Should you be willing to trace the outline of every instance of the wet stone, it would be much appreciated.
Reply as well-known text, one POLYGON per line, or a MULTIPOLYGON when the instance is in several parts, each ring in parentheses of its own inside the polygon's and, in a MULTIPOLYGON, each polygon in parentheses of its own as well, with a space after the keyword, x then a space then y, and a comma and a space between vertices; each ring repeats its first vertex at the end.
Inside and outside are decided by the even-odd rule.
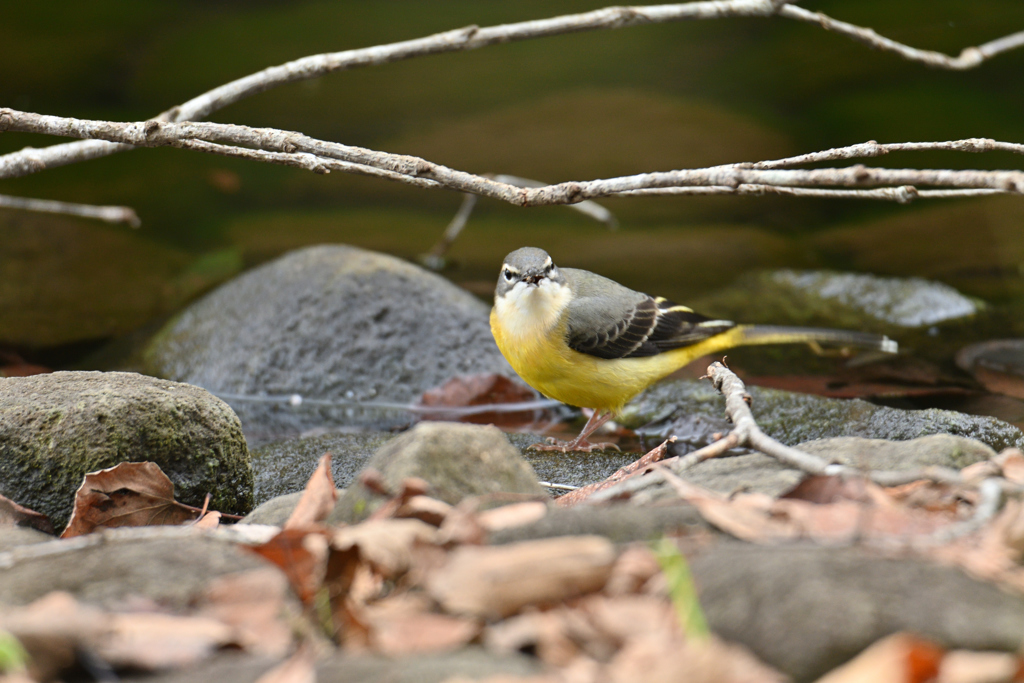
POLYGON ((411 403, 425 391, 458 375, 493 372, 515 377, 490 335, 488 305, 443 278, 395 257, 346 246, 332 245, 300 249, 239 276, 189 307, 161 330, 145 353, 146 365, 151 374, 203 386, 234 401, 233 396, 284 398, 294 395, 337 403, 293 412, 279 402, 238 402, 245 423, 269 434, 294 434, 340 423, 389 428, 409 425, 409 414, 359 412, 366 402, 411 403))
POLYGON ((302 491, 323 455, 328 452, 332 455, 331 472, 336 486, 347 487, 375 452, 396 435, 385 432, 354 432, 350 433, 334 433, 270 443, 253 449, 252 456, 254 479, 254 503, 259 506, 273 498, 302 491))
MULTIPOLYGON (((939 409, 907 410, 875 405, 859 399, 834 399, 758 387, 748 387, 754 418, 766 434, 788 445, 821 439, 846 436, 903 441, 933 434, 948 434, 977 440, 996 451, 1009 447, 1024 445, 1024 436, 1019 429, 996 418, 970 415, 939 409)), ((724 414, 724 398, 705 381, 672 380, 652 387, 631 402, 619 419, 624 424, 651 438, 662 439, 673 433, 676 420, 683 420, 685 428, 689 430, 693 413, 719 417, 724 414)), ((688 452, 691 448, 684 446, 674 450, 673 455, 688 452)))
POLYGON ((919 278, 890 278, 871 275, 822 271, 802 271, 780 270, 771 275, 772 281, 784 287, 790 287, 807 296, 815 296, 827 301, 836 302, 888 323, 904 327, 918 327, 940 323, 973 315, 979 311, 978 303, 948 285, 919 278))

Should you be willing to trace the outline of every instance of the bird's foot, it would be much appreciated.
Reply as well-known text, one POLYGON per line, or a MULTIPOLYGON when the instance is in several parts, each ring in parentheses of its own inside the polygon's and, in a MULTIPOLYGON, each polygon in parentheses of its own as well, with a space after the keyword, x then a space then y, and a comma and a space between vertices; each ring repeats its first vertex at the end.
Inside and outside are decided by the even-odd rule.
POLYGON ((613 449, 622 452, 617 444, 605 442, 599 443, 593 443, 584 438, 578 438, 571 441, 562 441, 549 436, 546 440, 548 444, 533 444, 527 448, 539 451, 552 451, 565 453, 570 452, 588 452, 607 450, 613 449))

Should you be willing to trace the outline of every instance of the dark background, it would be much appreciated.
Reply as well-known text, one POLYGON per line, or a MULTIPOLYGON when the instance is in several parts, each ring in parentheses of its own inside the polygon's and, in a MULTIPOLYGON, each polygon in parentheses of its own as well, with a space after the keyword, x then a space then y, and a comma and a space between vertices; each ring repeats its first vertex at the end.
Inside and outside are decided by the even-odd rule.
MULTIPOLYGON (((1024 50, 1011 51, 965 73, 931 69, 803 23, 776 18, 671 23, 547 38, 339 73, 272 90, 212 114, 214 121, 296 130, 323 139, 420 156, 466 171, 510 173, 551 182, 773 158, 865 141, 896 142, 986 137, 1024 143, 1024 50)), ((0 183, 0 194, 135 207, 144 224, 138 231, 91 221, 0 210, 0 346, 55 365, 79 363, 107 342, 162 319, 227 277, 297 246, 323 242, 349 242, 413 259, 434 243, 462 200, 458 193, 424 190, 337 173, 326 176, 172 149, 142 149, 0 183)), ((822 267, 939 279, 995 304, 1017 305, 1024 259, 1024 198, 919 201, 908 206, 870 201, 716 197, 605 199, 622 224, 616 233, 562 207, 520 209, 484 199, 454 249, 448 276, 486 297, 504 254, 526 243, 547 248, 560 264, 595 269, 637 288, 683 300, 728 284, 748 269, 822 267)), ((299 57, 414 38, 470 24, 485 26, 600 8, 596 2, 163 2, 124 0, 74 3, 1 3, 0 106, 90 119, 142 120, 235 78, 299 57)), ((801 3, 903 42, 951 54, 1024 28, 1024 3, 1017 0, 832 1, 801 3)), ((1021 168, 1019 155, 921 153, 894 155, 870 163, 898 167, 1021 168)), ((52 137, 0 134, 0 153, 58 142, 52 137)))

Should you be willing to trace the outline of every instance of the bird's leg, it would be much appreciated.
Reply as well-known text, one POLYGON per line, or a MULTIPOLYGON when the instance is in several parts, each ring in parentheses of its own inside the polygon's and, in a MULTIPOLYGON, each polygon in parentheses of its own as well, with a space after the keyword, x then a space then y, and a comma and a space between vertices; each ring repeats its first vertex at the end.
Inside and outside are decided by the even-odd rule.
POLYGON ((571 441, 561 441, 549 438, 549 444, 535 444, 529 447, 534 450, 567 452, 576 451, 590 452, 596 450, 605 450, 609 448, 619 449, 618 445, 611 443, 590 443, 587 438, 595 431, 612 418, 612 411, 595 410, 579 435, 571 441))

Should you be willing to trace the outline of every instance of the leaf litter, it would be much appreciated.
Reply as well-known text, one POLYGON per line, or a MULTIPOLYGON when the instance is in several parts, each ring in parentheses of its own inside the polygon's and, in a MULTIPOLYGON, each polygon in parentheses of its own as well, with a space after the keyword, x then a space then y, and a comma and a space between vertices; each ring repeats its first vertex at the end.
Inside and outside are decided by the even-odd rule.
MULTIPOLYGON (((328 455, 323 456, 293 514, 268 542, 246 546, 269 562, 266 567, 212 579, 202 599, 183 614, 168 613, 157 605, 120 611, 83 604, 68 594, 55 593, 0 616, 0 633, 10 632, 27 650, 29 681, 56 681, 87 651, 113 670, 156 671, 187 667, 229 649, 282 660, 260 679, 269 683, 315 680, 315 662, 329 640, 344 651, 403 657, 454 651, 474 643, 494 653, 531 653, 548 667, 535 681, 781 681, 787 679, 739 645, 725 642, 708 630, 684 554, 673 540, 617 546, 599 536, 572 536, 489 546, 486 538, 495 531, 535 523, 553 508, 536 500, 483 510, 475 499, 452 506, 430 497, 427 482, 408 479, 370 519, 352 526, 330 527, 325 522, 337 499, 328 455), (293 594, 304 605, 301 615, 286 608, 293 594)), ((697 487, 669 473, 665 480, 717 529, 754 543, 809 541, 821 544, 859 544, 920 554, 960 566, 978 577, 1024 593, 1024 505, 1011 498, 992 519, 944 543, 916 543, 972 519, 981 503, 976 488, 923 481, 886 489, 864 480, 812 476, 778 499, 750 492, 727 496, 697 487)), ((89 475, 80 490, 65 538, 115 526, 190 523, 197 533, 217 533, 220 515, 175 504, 172 485, 152 463, 132 463, 89 475)), ((823 678, 831 683, 862 680, 981 681, 973 672, 994 672, 987 680, 1015 680, 1024 669, 1015 654, 951 652, 910 636, 892 636, 823 678)), ((963 470, 965 480, 1001 477, 1016 483, 1024 476, 1024 455, 1011 448, 992 461, 963 470)), ((365 481, 384 485, 366 472, 365 481)))

